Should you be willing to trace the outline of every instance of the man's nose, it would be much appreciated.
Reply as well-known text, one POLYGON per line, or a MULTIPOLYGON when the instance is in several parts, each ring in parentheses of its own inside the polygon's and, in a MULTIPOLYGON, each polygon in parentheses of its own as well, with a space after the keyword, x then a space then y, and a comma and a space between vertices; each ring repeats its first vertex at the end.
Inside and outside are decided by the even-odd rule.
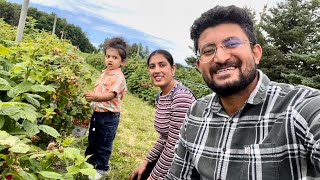
POLYGON ((217 63, 223 64, 226 60, 230 59, 231 55, 229 52, 226 52, 223 46, 221 46, 217 47, 217 48, 213 58, 213 61, 217 63))

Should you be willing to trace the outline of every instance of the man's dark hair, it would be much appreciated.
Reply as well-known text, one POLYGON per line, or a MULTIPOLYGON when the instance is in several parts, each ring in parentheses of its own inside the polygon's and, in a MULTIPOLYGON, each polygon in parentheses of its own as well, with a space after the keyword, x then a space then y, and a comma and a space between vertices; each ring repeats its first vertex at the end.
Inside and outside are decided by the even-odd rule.
POLYGON ((191 27, 191 32, 190 34, 191 38, 194 42, 195 53, 199 52, 198 51, 198 41, 201 33, 206 29, 210 27, 213 27, 223 23, 235 23, 239 25, 243 30, 252 44, 250 45, 254 45, 257 43, 256 40, 255 33, 253 25, 252 17, 247 9, 240 8, 233 5, 225 7, 223 6, 219 6, 219 5, 205 12, 197 19, 196 19, 191 27))

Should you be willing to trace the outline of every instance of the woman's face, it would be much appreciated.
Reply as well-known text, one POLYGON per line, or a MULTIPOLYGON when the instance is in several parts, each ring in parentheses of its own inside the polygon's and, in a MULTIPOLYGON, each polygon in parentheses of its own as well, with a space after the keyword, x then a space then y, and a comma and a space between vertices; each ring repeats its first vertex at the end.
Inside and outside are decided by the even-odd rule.
POLYGON ((176 66, 175 65, 171 66, 168 60, 162 54, 156 53, 158 54, 153 55, 150 59, 148 67, 149 71, 150 77, 154 85, 161 88, 164 88, 170 85, 170 83, 175 79, 173 78, 176 68, 176 66))

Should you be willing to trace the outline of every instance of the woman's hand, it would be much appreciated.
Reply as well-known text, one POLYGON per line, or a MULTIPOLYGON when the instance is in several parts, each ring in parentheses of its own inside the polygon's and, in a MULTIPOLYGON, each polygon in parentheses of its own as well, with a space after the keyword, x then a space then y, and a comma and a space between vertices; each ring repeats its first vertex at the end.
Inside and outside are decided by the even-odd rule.
POLYGON ((139 167, 135 169, 133 173, 130 175, 129 180, 140 180, 142 175, 146 169, 146 167, 149 162, 146 160, 144 160, 139 167))

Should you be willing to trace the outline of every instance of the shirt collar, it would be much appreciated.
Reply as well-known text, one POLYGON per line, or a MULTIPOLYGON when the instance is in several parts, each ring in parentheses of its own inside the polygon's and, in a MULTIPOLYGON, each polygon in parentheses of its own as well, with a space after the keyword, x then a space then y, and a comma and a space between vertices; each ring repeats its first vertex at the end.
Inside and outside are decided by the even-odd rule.
POLYGON ((112 70, 104 69, 103 72, 104 73, 108 75, 112 75, 117 74, 117 72, 121 71, 121 68, 119 68, 112 70))
POLYGON ((247 103, 249 103, 255 105, 259 104, 266 99, 266 95, 267 87, 268 87, 270 83, 270 79, 260 70, 258 70, 259 79, 257 84, 255 88, 248 98, 247 103))

